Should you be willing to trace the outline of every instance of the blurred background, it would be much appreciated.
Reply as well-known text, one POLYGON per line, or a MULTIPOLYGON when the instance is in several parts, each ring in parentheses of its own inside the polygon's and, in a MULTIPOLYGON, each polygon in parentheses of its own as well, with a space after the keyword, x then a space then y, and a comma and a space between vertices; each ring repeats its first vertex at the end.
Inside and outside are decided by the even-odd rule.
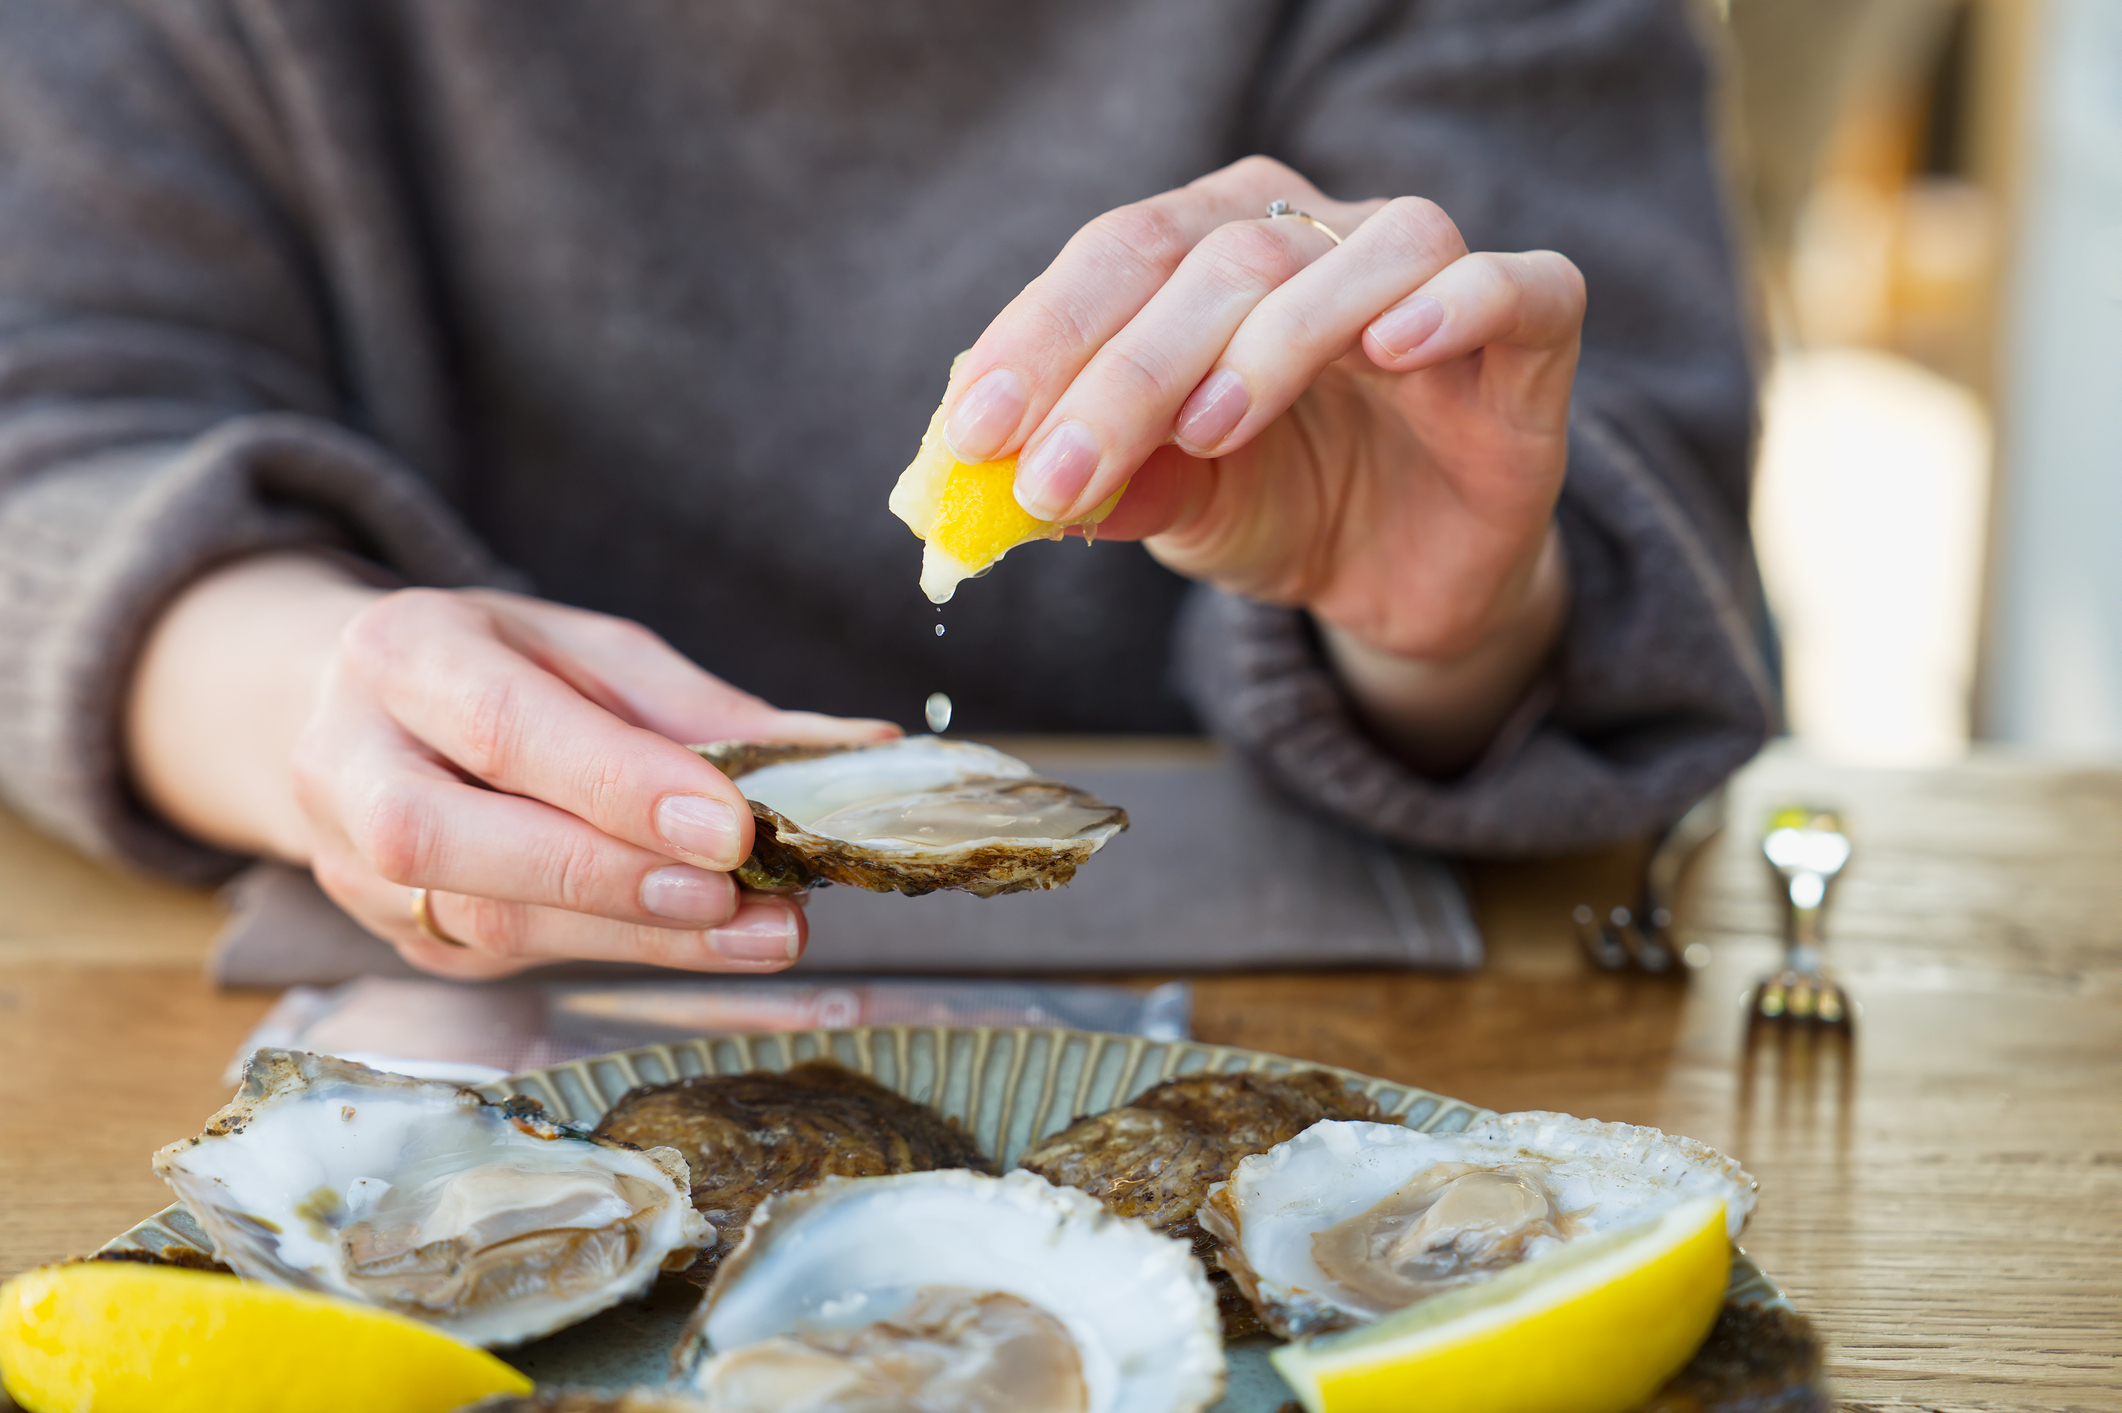
POLYGON ((1751 214, 1767 349, 1755 533, 1783 647, 1791 730, 1808 753, 1856 764, 1919 765, 1954 759, 1980 740, 2075 756, 2122 756, 2122 303, 2122 0, 1724 0, 1740 197, 1751 214))

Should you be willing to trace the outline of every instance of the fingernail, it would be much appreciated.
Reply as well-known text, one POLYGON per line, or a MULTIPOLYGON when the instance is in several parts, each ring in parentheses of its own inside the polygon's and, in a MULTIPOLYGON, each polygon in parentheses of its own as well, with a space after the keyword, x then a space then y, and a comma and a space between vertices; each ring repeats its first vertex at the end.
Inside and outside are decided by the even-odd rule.
POLYGON ((978 463, 994 457, 1023 417, 1027 401, 1022 381, 1012 368, 991 369, 967 389, 958 401, 945 426, 945 436, 954 456, 961 462, 978 463))
POLYGON ((706 934, 710 946, 721 956, 730 961, 793 963, 800 954, 800 933, 793 912, 783 908, 752 908, 731 924, 711 929, 706 934))
POLYGON ((649 872, 640 885, 640 902, 645 910, 663 918, 694 924, 706 924, 727 920, 731 907, 731 888, 727 875, 684 865, 672 865, 649 872))
POLYGON ((1242 420, 1250 404, 1248 391, 1242 378, 1232 370, 1224 369, 1216 372, 1193 392, 1182 408, 1176 425, 1176 435, 1182 443, 1204 452, 1214 449, 1242 420))
POLYGON ((671 847, 694 858, 707 867, 720 870, 734 869, 741 862, 739 821, 731 807, 719 801, 696 795, 675 795, 663 800, 655 813, 658 830, 671 847))
POLYGON ((1065 422, 1051 431, 1019 461, 1014 490, 1020 506, 1028 513, 1043 521, 1060 521, 1081 494, 1098 467, 1099 449, 1088 428, 1077 422, 1065 422))
POLYGON ((1418 294, 1389 309, 1370 324, 1369 333, 1395 359, 1413 351, 1436 332, 1444 320, 1445 311, 1440 302, 1431 296, 1418 294))

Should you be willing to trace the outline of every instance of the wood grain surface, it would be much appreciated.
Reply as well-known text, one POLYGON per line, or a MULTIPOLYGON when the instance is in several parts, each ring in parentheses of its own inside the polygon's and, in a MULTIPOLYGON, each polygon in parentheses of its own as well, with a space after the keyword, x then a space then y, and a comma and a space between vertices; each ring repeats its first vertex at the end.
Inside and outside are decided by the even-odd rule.
MULTIPOLYGON (((1707 964, 1678 979, 1598 975, 1576 955, 1568 909, 1630 901, 1639 850, 1472 870, 1491 961, 1478 975, 1447 978, 1369 972, 1205 977, 1196 982, 1196 1033, 1203 1039, 1283 1051, 1425 1085, 1500 1109, 1550 1108, 1686 1132, 1734 1153, 1762 1180, 1762 1202, 1743 1243, 1823 1329, 1839 1406, 1849 1410, 2113 1410, 2122 1406, 2122 772, 2071 770, 1988 755, 1935 772, 1853 772, 1771 752, 1738 779, 1731 829, 1699 859, 1682 898, 1681 932, 1708 947, 1707 964), (1846 1049, 1797 1035, 1746 1042, 1740 995, 1778 957, 1778 916, 1753 846, 1768 805, 1798 799, 1842 806, 1858 847, 1829 912, 1830 956, 1863 1009, 1856 1044, 1846 1049)), ((168 1201, 146 1162, 155 1146, 192 1133, 227 1094, 222 1070, 272 997, 212 993, 200 968, 219 916, 209 896, 113 876, 0 816, 0 1075, 10 1112, 0 1136, 0 1276, 96 1246, 168 1201)))

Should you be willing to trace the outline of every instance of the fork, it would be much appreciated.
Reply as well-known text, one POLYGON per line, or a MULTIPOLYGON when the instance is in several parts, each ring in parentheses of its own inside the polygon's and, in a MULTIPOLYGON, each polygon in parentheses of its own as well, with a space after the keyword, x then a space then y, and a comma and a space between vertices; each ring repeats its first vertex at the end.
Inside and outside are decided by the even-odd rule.
POLYGON ((1661 836, 1645 863, 1638 894, 1638 908, 1614 907, 1603 924, 1589 904, 1577 904, 1572 913, 1580 945, 1593 965, 1608 971, 1635 970, 1656 975, 1672 973, 1681 959, 1673 932, 1672 905, 1679 881, 1691 859, 1724 827, 1726 808, 1726 788, 1721 786, 1700 800, 1661 836))
POLYGON ((1845 991, 1822 967, 1822 921, 1832 882, 1850 861, 1852 844, 1835 809, 1792 805, 1772 812, 1761 844, 1764 857, 1783 884, 1786 896, 1785 961, 1781 970, 1763 978, 1752 995, 1751 1010, 1755 1022, 1808 1023, 1849 1029, 1852 1007, 1845 991))

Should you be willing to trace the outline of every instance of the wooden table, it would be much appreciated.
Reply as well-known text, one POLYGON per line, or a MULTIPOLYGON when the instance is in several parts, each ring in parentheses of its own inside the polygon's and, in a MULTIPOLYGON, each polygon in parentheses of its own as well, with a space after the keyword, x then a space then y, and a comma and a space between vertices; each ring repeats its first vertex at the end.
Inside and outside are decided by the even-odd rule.
MULTIPOLYGON (((1957 768, 1909 773, 1839 771, 1776 752, 1740 777, 1732 829, 1694 870, 1680 914, 1685 935, 1710 944, 1709 963, 1683 981, 1590 974, 1570 941, 1569 906, 1628 901, 1635 852, 1475 870, 1474 881, 1492 960, 1479 975, 1455 978, 1369 973, 1213 977, 1196 985, 1199 1037, 1287 1052, 1417 1083, 1502 1109, 1552 1108, 1688 1133, 1734 1153, 1762 1180, 1762 1202, 1744 1243, 1821 1326, 1844 1409, 2112 1410, 2122 1405, 2122 772, 2074 771, 1985 756, 1957 768), (1831 951, 1864 1009, 1853 1054, 1792 1042, 1747 1054, 1738 999, 1777 955, 1777 917, 1752 845, 1767 803, 1793 797, 1845 805, 1859 848, 1830 915, 1831 951)), ((208 896, 112 876, 0 819, 0 1074, 9 1111, 0 1141, 0 1275, 95 1246, 168 1200, 146 1161, 155 1146, 191 1133, 226 1096, 222 1068, 271 997, 212 993, 199 968, 218 915, 208 896)))

